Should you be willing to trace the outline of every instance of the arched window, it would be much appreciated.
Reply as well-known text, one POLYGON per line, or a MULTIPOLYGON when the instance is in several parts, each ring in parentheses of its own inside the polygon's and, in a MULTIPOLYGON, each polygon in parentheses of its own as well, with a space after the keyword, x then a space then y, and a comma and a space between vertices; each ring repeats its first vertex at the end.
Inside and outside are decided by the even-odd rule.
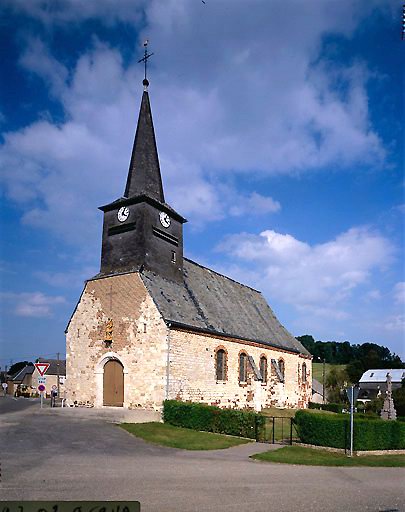
POLYGON ((222 380, 226 380, 226 351, 223 349, 218 349, 216 352, 216 380, 218 381, 222 380))
POLYGON ((268 370, 267 365, 267 358, 264 356, 263 355, 260 359, 260 371, 262 378, 262 382, 265 383, 267 382, 267 374, 268 370))
POLYGON ((285 364, 283 359, 280 359, 278 362, 279 370, 282 376, 284 382, 285 378, 285 364))
POLYGON ((248 360, 246 353, 241 353, 239 356, 239 381, 242 382, 246 382, 247 380, 247 358, 248 360))
POLYGON ((307 369, 305 361, 302 365, 302 381, 305 382, 307 381, 307 369))

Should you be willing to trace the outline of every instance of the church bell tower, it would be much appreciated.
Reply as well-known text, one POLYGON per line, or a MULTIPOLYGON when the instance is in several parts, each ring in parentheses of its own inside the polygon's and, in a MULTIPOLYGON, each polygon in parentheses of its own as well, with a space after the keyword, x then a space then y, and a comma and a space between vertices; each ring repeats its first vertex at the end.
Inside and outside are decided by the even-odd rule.
MULTIPOLYGON (((165 202, 156 143, 151 111, 145 65, 145 78, 143 82, 144 87, 136 132, 124 195, 120 198, 100 208, 104 213, 100 275, 109 275, 133 271, 149 270, 169 280, 183 283, 183 224, 187 221, 165 202)), ((145 49, 145 59, 147 54, 145 49)))

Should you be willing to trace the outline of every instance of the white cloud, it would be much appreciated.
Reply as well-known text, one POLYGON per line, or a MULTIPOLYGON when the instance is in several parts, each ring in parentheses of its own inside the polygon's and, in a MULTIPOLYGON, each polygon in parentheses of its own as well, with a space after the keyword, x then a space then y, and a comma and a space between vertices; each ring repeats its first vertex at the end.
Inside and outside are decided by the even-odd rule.
POLYGON ((393 293, 394 295, 394 299, 397 304, 404 304, 405 306, 405 281, 401 281, 403 282, 398 282, 394 287, 393 293))
POLYGON ((246 197, 242 196, 238 197, 235 193, 233 201, 234 203, 229 210, 230 215, 236 216, 273 213, 278 212, 281 208, 280 203, 272 198, 264 196, 255 192, 246 197))
POLYGON ((75 288, 80 289, 86 279, 88 279, 92 276, 97 275, 98 269, 93 267, 85 266, 79 270, 75 269, 70 271, 64 272, 50 272, 40 271, 34 272, 34 278, 35 277, 51 286, 56 287, 65 288, 75 288))
POLYGON ((1 294, 1 298, 11 303, 13 308, 13 312, 16 316, 27 317, 47 317, 52 316, 52 311, 55 305, 61 304, 65 303, 65 298, 61 296, 50 296, 40 292, 35 292, 31 293, 27 292, 17 293, 5 292, 1 294))
MULTIPOLYGON (((155 64, 151 63, 151 97, 167 200, 182 214, 198 224, 220 219, 227 215, 268 214, 281 209, 277 199, 225 187, 229 177, 246 174, 262 177, 283 173, 294 174, 323 169, 384 164, 385 150, 371 123, 368 108, 367 82, 370 78, 364 63, 354 61, 345 67, 320 58, 321 41, 325 34, 332 32, 350 36, 366 12, 354 2, 331 2, 295 3, 293 11, 283 2, 257 2, 254 9, 244 2, 233 2, 230 10, 227 2, 152 1, 133 8, 132 2, 103 2, 64 2, 51 9, 39 1, 9 3, 9 7, 22 11, 50 26, 97 17, 109 23, 129 21, 137 25, 140 11, 145 7, 145 30, 153 43, 155 64), (299 26, 300 39, 284 36, 295 32, 299 26)), ((65 111, 65 121, 39 120, 17 131, 5 133, 0 155, 8 197, 24 206, 23 222, 52 231, 73 243, 96 245, 101 214, 96 214, 95 205, 111 201, 122 194, 135 130, 142 69, 134 62, 124 63, 119 52, 96 40, 92 49, 80 56, 73 70, 57 61, 45 44, 32 38, 19 60, 23 70, 38 74, 65 111)))
POLYGON ((402 353, 405 348, 405 341, 404 337, 405 329, 405 314, 398 314, 396 315, 392 315, 387 318, 384 324, 385 329, 389 331, 398 332, 402 340, 402 353))
POLYGON ((263 231, 260 235, 242 234, 229 236, 219 247, 220 250, 248 265, 250 271, 255 270, 257 283, 271 297, 294 306, 301 311, 310 311, 315 315, 342 319, 350 314, 344 310, 345 301, 362 285, 372 284, 373 273, 386 268, 392 260, 394 249, 389 240, 367 228, 353 228, 328 242, 312 245, 299 240, 288 234, 282 234, 271 230, 263 231))
POLYGON ((377 289, 372 289, 367 293, 365 295, 365 299, 375 301, 381 299, 381 292, 377 289))

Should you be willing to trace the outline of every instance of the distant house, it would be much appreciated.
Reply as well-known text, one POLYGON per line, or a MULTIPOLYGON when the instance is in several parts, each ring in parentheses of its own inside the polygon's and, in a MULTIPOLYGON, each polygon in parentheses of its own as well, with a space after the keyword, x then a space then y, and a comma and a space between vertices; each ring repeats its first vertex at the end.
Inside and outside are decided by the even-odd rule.
POLYGON ((394 390, 400 388, 402 384, 402 380, 405 379, 405 369, 370 369, 363 374, 359 381, 360 390, 358 400, 368 401, 373 399, 380 395, 384 395, 387 390, 386 382, 388 372, 391 376, 392 382, 392 389, 394 390))
POLYGON ((317 380, 313 378, 312 381, 312 396, 311 401, 314 403, 318 403, 320 404, 324 402, 323 392, 324 394, 324 392, 322 383, 321 383, 317 380))
MULTIPOLYGON (((66 360, 62 360, 50 359, 39 358, 38 361, 40 363, 49 363, 50 365, 44 376, 46 379, 46 395, 49 396, 54 385, 58 389, 58 376, 59 378, 59 386, 60 396, 63 397, 65 381, 66 377, 66 360)), ((37 389, 39 384, 38 380, 41 376, 36 367, 32 377, 32 385, 37 389)))
POLYGON ((7 381, 8 387, 8 394, 14 394, 17 390, 18 387, 21 392, 24 392, 32 394, 32 377, 35 367, 31 364, 32 365, 27 365, 11 377, 9 376, 7 381))

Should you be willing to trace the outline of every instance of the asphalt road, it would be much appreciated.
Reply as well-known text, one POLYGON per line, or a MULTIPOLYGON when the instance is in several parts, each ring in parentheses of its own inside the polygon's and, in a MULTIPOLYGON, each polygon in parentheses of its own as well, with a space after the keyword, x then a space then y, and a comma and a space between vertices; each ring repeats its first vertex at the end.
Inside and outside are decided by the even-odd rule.
POLYGON ((41 411, 37 402, 26 400, 0 397, 0 447, 2 476, 0 498, 5 500, 140 500, 142 511, 250 511, 315 511, 405 511, 405 468, 335 468, 295 466, 263 463, 250 460, 248 455, 268 448, 254 443, 230 449, 204 452, 190 452, 150 445, 132 436, 115 425, 85 412, 66 411, 46 409, 41 411))

